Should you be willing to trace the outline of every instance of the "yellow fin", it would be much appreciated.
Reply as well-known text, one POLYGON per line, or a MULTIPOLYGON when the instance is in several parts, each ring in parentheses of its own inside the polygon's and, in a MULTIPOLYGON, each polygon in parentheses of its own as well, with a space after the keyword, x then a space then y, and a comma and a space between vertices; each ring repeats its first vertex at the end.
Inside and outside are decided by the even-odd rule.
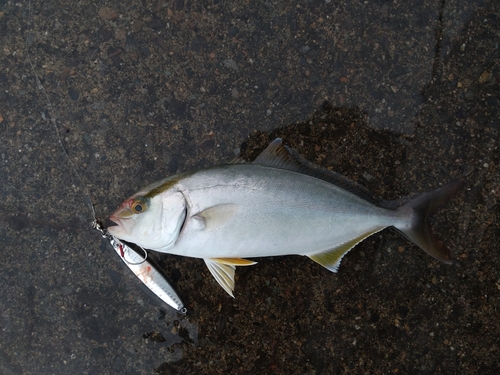
POLYGON ((221 286, 230 296, 234 298, 233 292, 234 288, 234 282, 235 266, 231 265, 221 264, 211 259, 204 259, 205 262, 209 270, 216 280, 221 286))
POLYGON ((256 264, 256 262, 250 261, 245 259, 237 258, 208 258, 204 260, 209 270, 216 280, 221 286, 230 296, 234 298, 233 292, 234 286, 235 266, 246 266, 256 264))
POLYGON ((336 273, 342 259, 344 255, 348 252, 355 246, 366 238, 385 228, 383 227, 377 228, 367 233, 361 235, 340 245, 333 249, 320 253, 312 255, 309 255, 309 258, 331 271, 336 273))
POLYGON ((192 218, 199 220, 202 224, 202 228, 206 230, 211 230, 222 226, 231 220, 238 210, 238 205, 230 203, 228 204, 222 204, 211 207, 204 210, 200 212, 192 218))
POLYGON ((248 266, 256 264, 258 262, 251 261, 246 259, 238 258, 211 258, 211 260, 217 262, 221 264, 239 266, 248 266))

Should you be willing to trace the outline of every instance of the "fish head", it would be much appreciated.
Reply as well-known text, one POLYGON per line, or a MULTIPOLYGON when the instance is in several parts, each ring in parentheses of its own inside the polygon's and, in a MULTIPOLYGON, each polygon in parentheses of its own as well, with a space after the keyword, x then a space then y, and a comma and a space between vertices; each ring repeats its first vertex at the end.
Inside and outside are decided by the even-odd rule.
POLYGON ((144 248, 165 252, 174 245, 179 235, 186 216, 187 207, 184 195, 180 192, 165 191, 151 197, 146 193, 139 193, 125 200, 121 205, 109 218, 118 225, 107 228, 110 234, 122 240, 134 243, 144 248))

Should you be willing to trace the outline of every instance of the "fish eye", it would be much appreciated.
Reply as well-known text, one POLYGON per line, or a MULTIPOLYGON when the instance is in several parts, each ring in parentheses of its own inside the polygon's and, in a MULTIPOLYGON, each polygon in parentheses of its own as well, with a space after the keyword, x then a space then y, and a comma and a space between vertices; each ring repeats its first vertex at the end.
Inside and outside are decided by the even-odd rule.
POLYGON ((131 208, 134 213, 139 214, 147 210, 148 207, 147 202, 146 202, 142 199, 138 199, 132 203, 131 208))

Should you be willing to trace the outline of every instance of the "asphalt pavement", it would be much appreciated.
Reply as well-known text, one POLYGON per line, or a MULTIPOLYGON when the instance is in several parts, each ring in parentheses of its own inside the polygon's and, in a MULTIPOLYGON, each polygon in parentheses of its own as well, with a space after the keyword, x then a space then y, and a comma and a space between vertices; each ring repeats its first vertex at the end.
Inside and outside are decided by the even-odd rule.
POLYGON ((500 6, 498 1, 279 1, 93 1, 65 2, 57 0, 16 2, 0 0, 0 233, 2 260, 0 275, 0 374, 15 374, 500 374, 500 227, 500 49, 500 6), (93 205, 97 217, 104 221, 127 197, 148 184, 171 174, 228 162, 237 156, 251 160, 277 136, 314 163, 345 175, 385 199, 397 201, 459 179, 467 186, 430 220, 437 234, 452 251, 453 265, 439 263, 393 231, 385 230, 360 243, 343 260, 338 274, 333 274, 304 256, 257 258, 258 265, 237 269, 235 299, 226 294, 209 273, 202 260, 151 253, 186 302, 186 317, 157 301, 128 270, 108 243, 91 226, 93 205))

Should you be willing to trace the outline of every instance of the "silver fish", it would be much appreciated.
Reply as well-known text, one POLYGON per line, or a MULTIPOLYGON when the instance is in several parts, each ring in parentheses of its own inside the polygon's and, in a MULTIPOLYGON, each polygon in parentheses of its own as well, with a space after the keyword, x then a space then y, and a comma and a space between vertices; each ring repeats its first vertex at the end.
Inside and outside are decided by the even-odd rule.
POLYGON ((451 263, 450 252, 433 234, 426 221, 429 215, 445 202, 462 186, 462 182, 455 182, 425 194, 395 209, 365 189, 356 186, 344 177, 334 173, 321 171, 311 167, 276 139, 253 163, 238 163, 218 166, 168 177, 146 187, 126 200, 109 218, 118 225, 107 228, 113 236, 155 251, 203 259, 214 277, 229 295, 233 296, 235 267, 256 264, 244 258, 297 254, 306 256, 335 273, 344 255, 362 240, 388 227, 395 227, 408 239, 432 256, 446 263, 451 263))

